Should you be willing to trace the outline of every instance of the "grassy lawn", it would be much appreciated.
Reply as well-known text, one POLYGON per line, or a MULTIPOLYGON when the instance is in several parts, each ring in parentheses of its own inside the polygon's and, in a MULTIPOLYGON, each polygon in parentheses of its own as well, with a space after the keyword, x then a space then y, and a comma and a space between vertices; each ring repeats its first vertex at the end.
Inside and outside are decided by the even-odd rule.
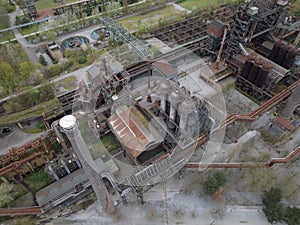
POLYGON ((33 190, 36 191, 40 190, 46 186, 52 183, 53 181, 51 177, 45 172, 43 168, 41 168, 41 169, 33 173, 29 176, 25 178, 25 181, 28 182, 33 190))
POLYGON ((177 5, 183 6, 182 7, 192 11, 195 10, 203 9, 209 6, 213 6, 228 3, 236 1, 234 0, 186 0, 182 2, 177 5))
POLYGON ((23 131, 27 133, 33 134, 40 133, 44 131, 46 131, 46 130, 42 122, 38 121, 35 127, 28 128, 24 128, 23 131))
POLYGON ((47 112, 52 110, 58 107, 59 105, 59 104, 56 99, 52 99, 52 100, 45 102, 30 108, 19 112, 10 114, 4 115, 0 117, 0 124, 4 124, 11 123, 18 120, 22 120, 29 119, 29 118, 41 115, 43 112, 47 112))
POLYGON ((35 5, 38 11, 39 10, 46 9, 55 7, 65 4, 78 1, 79 0, 63 0, 62 3, 57 3, 53 0, 37 0, 39 1, 35 1, 35 5))
POLYGON ((39 31, 39 27, 37 24, 35 25, 24 27, 22 27, 21 30, 22 35, 25 35, 33 33, 39 31))
POLYGON ((171 5, 168 6, 162 9, 153 11, 143 15, 135 16, 130 17, 119 21, 123 24, 125 28, 129 31, 137 30, 140 23, 146 24, 147 28, 159 24, 159 20, 173 20, 180 19, 183 17, 184 13, 185 12, 177 10, 171 5))
POLYGON ((76 77, 74 76, 72 76, 67 78, 54 83, 54 86, 60 86, 67 90, 72 90, 77 88, 78 86, 78 82, 76 77))
MULTIPOLYGON (((45 172, 43 168, 42 168, 39 170, 34 172, 30 175, 29 175, 24 179, 30 186, 34 191, 37 191, 52 183, 53 181, 49 175, 45 172)), ((17 183, 14 186, 12 194, 13 194, 14 199, 16 199, 28 193, 28 192, 21 184, 17 183)))
POLYGON ((13 32, 11 31, 7 31, 9 32, 4 32, 0 34, 0 42, 2 42, 10 40, 15 38, 15 36, 13 32))
POLYGON ((114 150, 119 148, 120 146, 114 135, 114 134, 111 133, 111 134, 105 136, 101 138, 102 143, 105 147, 108 152, 110 152, 114 150))

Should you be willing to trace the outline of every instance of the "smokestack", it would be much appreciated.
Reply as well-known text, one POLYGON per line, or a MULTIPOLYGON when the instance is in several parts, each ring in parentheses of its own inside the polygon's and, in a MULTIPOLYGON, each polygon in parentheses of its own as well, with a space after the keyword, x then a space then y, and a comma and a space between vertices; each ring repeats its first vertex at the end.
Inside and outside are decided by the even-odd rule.
POLYGON ((79 130, 78 125, 76 119, 73 115, 67 115, 60 119, 59 124, 64 132, 65 132, 74 150, 75 151, 90 182, 96 195, 97 199, 100 204, 102 210, 109 214, 115 211, 115 208, 112 202, 111 198, 105 185, 101 178, 100 174, 96 171, 92 164, 93 164, 93 160, 91 155, 85 142, 79 130))

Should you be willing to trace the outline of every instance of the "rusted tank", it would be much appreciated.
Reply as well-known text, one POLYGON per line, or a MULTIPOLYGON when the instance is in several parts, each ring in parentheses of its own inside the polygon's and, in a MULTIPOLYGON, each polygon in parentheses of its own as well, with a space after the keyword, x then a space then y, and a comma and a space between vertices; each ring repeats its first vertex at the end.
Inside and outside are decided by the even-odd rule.
POLYGON ((260 67, 263 65, 264 61, 262 59, 256 58, 252 67, 249 75, 247 79, 249 82, 254 83, 260 71, 260 67))
POLYGON ((258 87, 262 87, 264 84, 270 71, 272 70, 272 65, 269 63, 264 63, 261 67, 260 71, 256 79, 254 84, 258 87))

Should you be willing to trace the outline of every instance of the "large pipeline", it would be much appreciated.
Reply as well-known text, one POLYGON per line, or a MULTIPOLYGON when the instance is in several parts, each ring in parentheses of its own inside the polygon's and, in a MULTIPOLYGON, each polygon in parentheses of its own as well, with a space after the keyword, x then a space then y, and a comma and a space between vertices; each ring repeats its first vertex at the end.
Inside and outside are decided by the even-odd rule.
POLYGON ((1 208, 0 211, 0 216, 8 216, 6 215, 12 216, 16 216, 33 215, 38 215, 42 213, 42 208, 38 207, 29 207, 27 208, 1 208))
POLYGON ((300 146, 295 149, 287 156, 283 158, 271 158, 270 162, 266 163, 242 163, 244 162, 238 163, 213 163, 209 164, 195 163, 188 163, 186 164, 186 168, 192 169, 203 168, 252 168, 263 167, 267 168, 271 167, 275 164, 283 164, 288 162, 296 158, 300 152, 300 146))
MULTIPOLYGON (((220 126, 214 131, 216 132, 227 127, 237 121, 251 122, 255 120, 264 113, 272 108, 290 95, 295 88, 299 86, 300 80, 297 81, 274 96, 259 107, 253 111, 247 114, 232 114, 228 116, 225 120, 221 122, 220 126)), ((270 162, 265 164, 249 163, 229 163, 231 164, 225 163, 208 164, 194 163, 188 163, 186 168, 205 168, 209 167, 218 168, 232 168, 255 167, 270 167, 276 163, 285 163, 293 159, 298 155, 300 151, 300 146, 291 153, 285 158, 273 158, 270 162)), ((203 144, 209 140, 208 136, 202 135, 197 138, 197 147, 203 144)))

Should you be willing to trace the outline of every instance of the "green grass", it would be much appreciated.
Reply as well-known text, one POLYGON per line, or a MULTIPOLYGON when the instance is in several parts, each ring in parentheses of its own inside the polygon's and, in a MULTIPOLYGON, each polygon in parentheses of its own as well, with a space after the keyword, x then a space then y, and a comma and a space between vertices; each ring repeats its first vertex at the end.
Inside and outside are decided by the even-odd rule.
POLYGON ((63 0, 62 3, 57 3, 53 0, 37 0, 39 1, 35 1, 35 5, 38 11, 39 10, 45 9, 52 8, 65 4, 78 1, 79 0, 63 0))
POLYGON ((36 127, 30 128, 24 128, 23 131, 27 133, 33 134, 40 133, 47 130, 45 128, 42 123, 42 122, 39 121, 36 125, 36 127))
POLYGON ((210 6, 214 6, 223 4, 233 2, 235 2, 235 0, 186 0, 182 2, 177 5, 183 6, 182 7, 192 11, 197 10, 205 9, 206 8, 210 6))
POLYGON ((14 39, 15 37, 14 33, 11 31, 6 31, 8 32, 4 32, 0 34, 0 42, 8 41, 14 39))
POLYGON ((53 110, 59 106, 59 104, 56 99, 52 99, 52 100, 45 102, 30 108, 19 112, 10 114, 4 115, 0 117, 0 124, 3 124, 12 123, 16 121, 30 119, 28 118, 39 116, 44 112, 47 112, 53 110))
POLYGON ((31 188, 35 191, 38 191, 45 187, 53 182, 52 178, 45 172, 43 168, 41 168, 41 169, 35 172, 34 172, 29 176, 25 178, 25 181, 29 183, 31 188))
POLYGON ((32 26, 22 27, 21 30, 22 35, 25 35, 33 33, 39 31, 39 26, 37 25, 30 25, 32 26))
POLYGON ((170 5, 162 9, 153 11, 142 15, 134 16, 118 21, 121 22, 128 31, 132 31, 138 29, 139 24, 143 23, 144 24, 149 28, 149 27, 157 25, 159 20, 168 20, 176 18, 178 18, 178 20, 183 18, 185 12, 176 10, 173 5, 170 5))
POLYGON ((67 78, 54 83, 54 86, 61 86, 65 89, 68 90, 72 90, 77 88, 78 86, 78 82, 76 77, 74 76, 72 76, 67 78))
MULTIPOLYGON (((45 187, 46 186, 52 183, 53 181, 50 176, 45 172, 43 168, 39 169, 41 170, 36 171, 29 175, 24 179, 30 186, 34 191, 38 191, 45 187)), ((21 184, 17 183, 13 185, 14 186, 12 194, 14 199, 20 198, 22 196, 28 193, 28 192, 21 184)))
POLYGON ((102 143, 105 147, 108 152, 110 152, 116 149, 120 148, 120 146, 114 135, 114 134, 111 133, 111 134, 105 136, 101 138, 101 141, 102 143))

